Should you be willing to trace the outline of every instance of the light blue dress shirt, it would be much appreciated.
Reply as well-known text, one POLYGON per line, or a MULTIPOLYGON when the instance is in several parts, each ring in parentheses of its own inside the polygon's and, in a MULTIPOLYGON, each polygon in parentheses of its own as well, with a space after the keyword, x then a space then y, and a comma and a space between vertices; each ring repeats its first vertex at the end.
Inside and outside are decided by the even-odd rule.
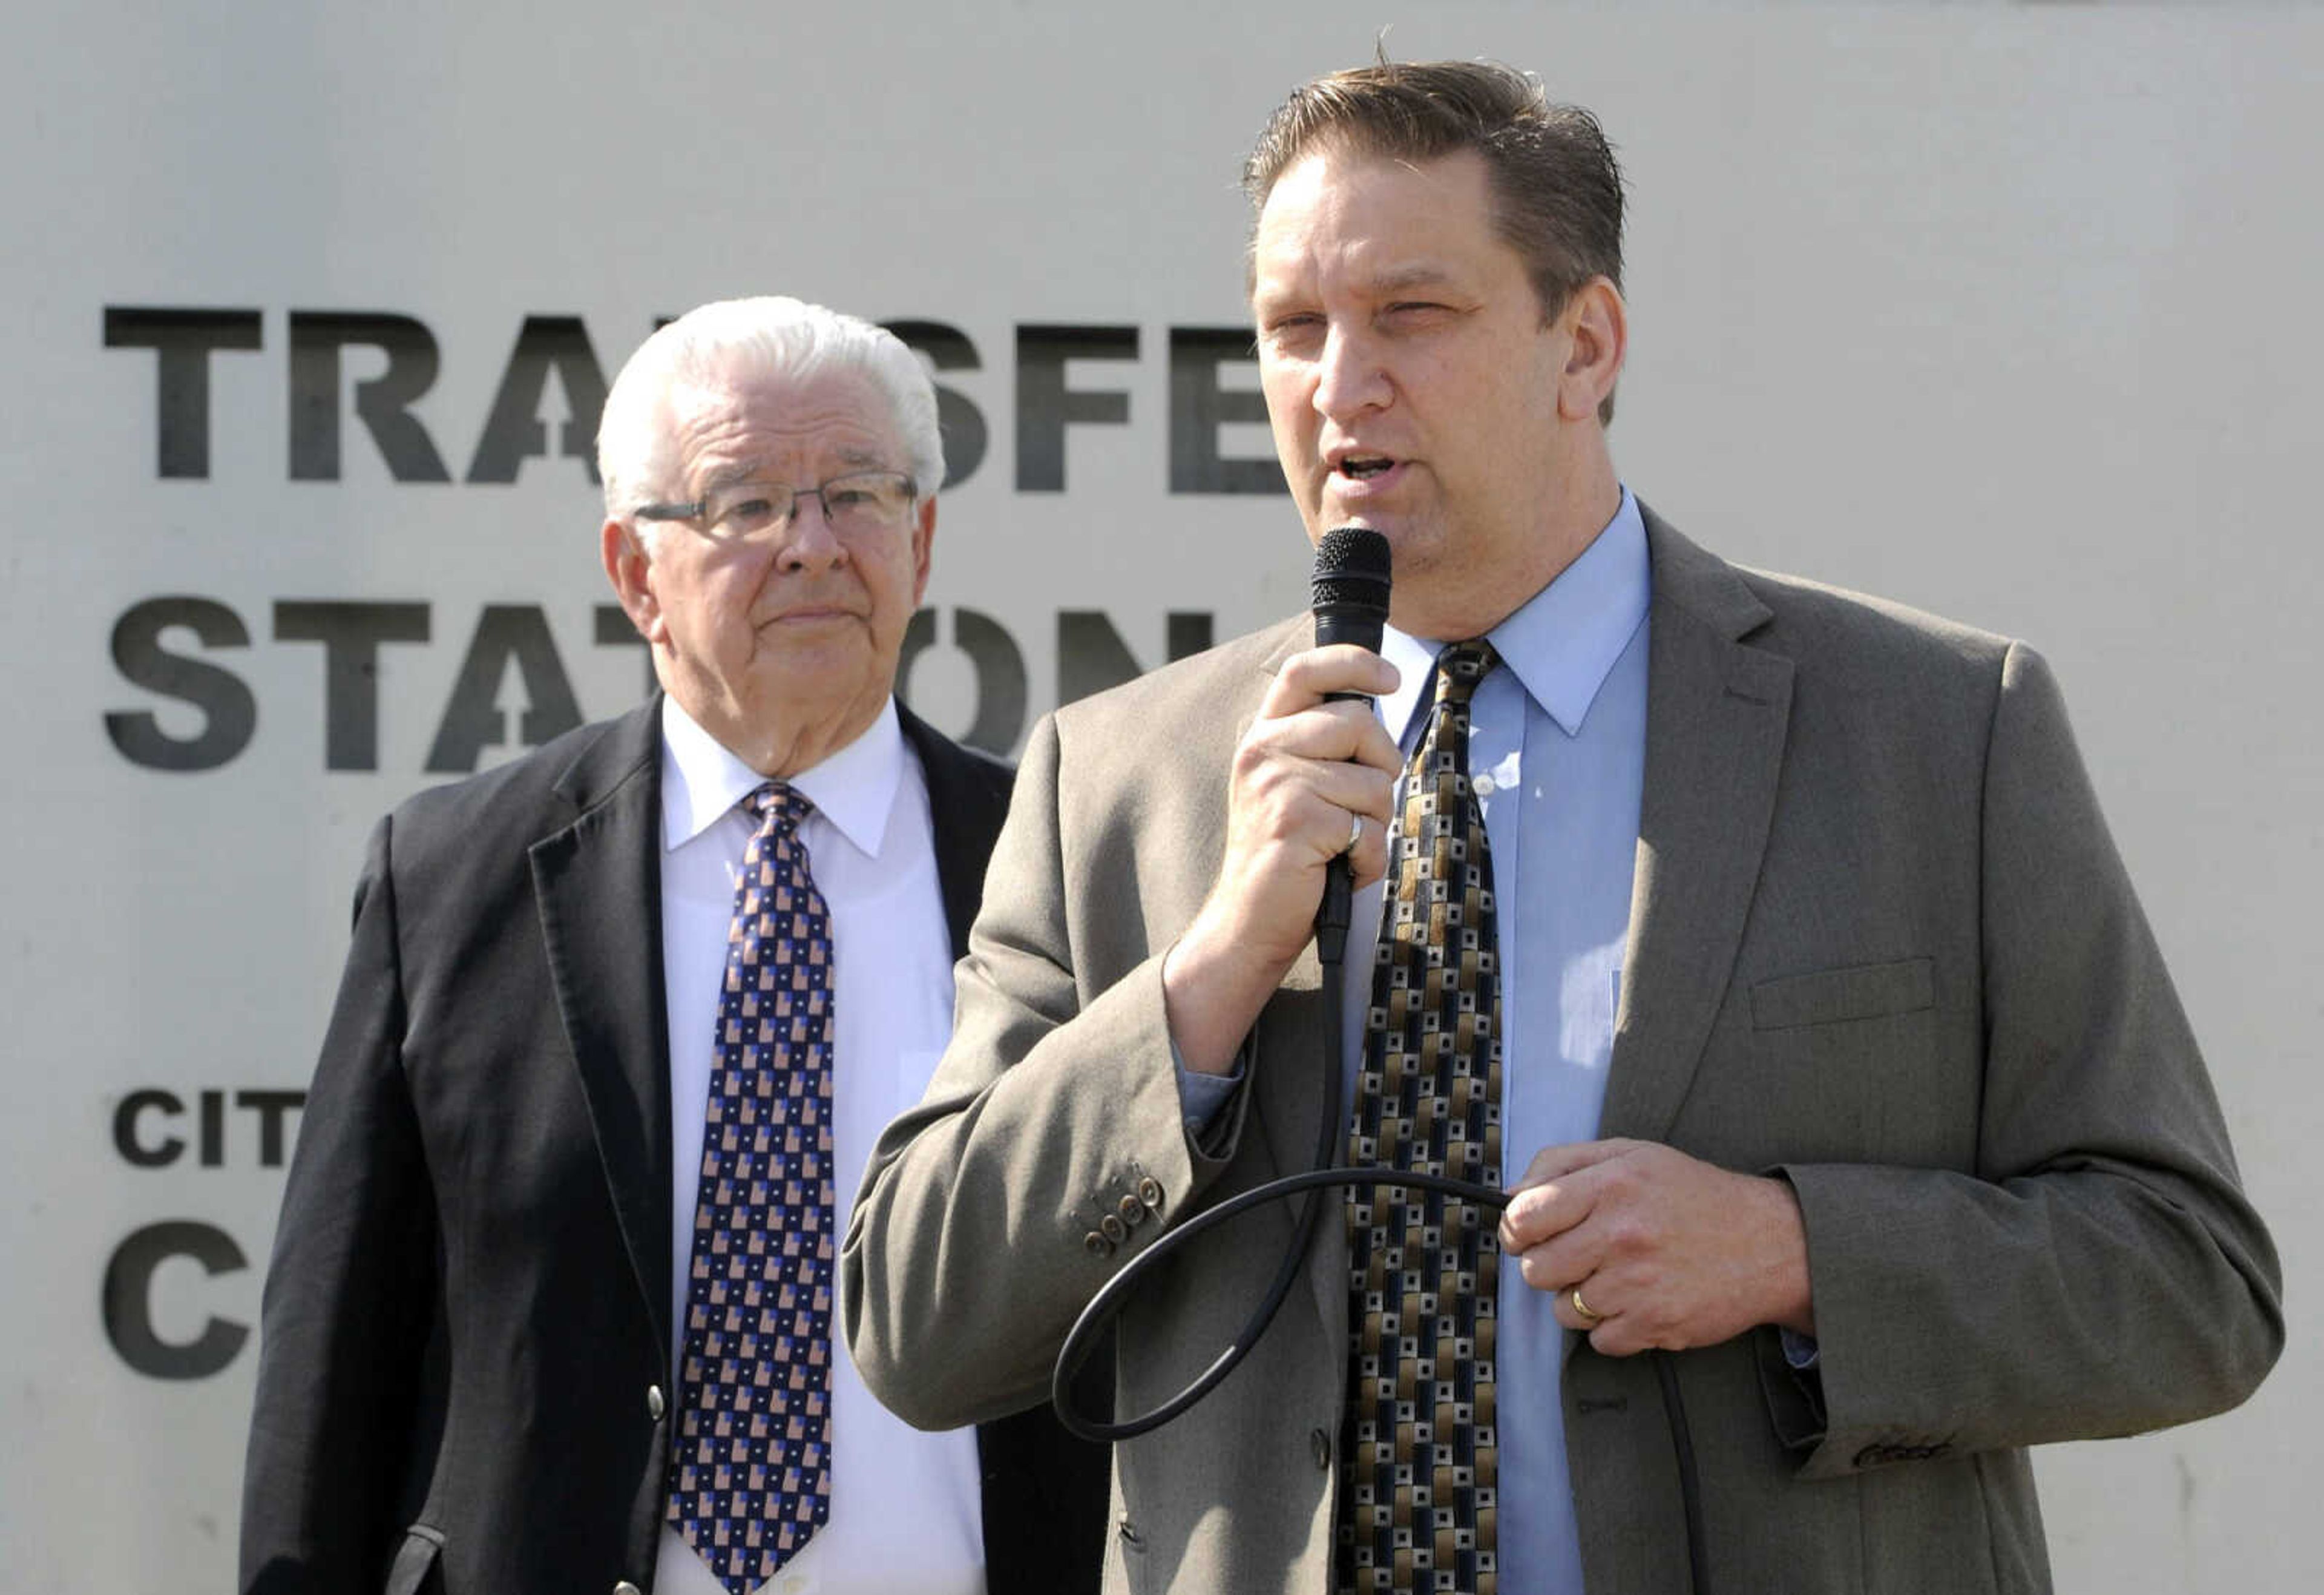
MULTIPOLYGON (((1503 663, 1480 683, 1472 700, 1469 768, 1482 807, 1492 860, 1503 981, 1503 1185, 1514 1185, 1540 1148, 1597 1138, 1610 1056, 1628 924, 1644 767, 1650 572, 1643 521, 1627 488, 1615 518, 1568 569, 1488 635, 1503 663)), ((1500 1274, 1497 1361, 1499 1460, 1499 1587, 1544 1595, 1583 1595, 1582 1577, 1563 1436, 1560 1385, 1563 1337, 1548 1296, 1525 1285, 1514 1258, 1504 1258, 1500 1274)), ((1381 648, 1403 678, 1380 712, 1408 753, 1421 733, 1437 645, 1389 632, 1381 648)), ((1347 1030, 1351 1090, 1362 1044, 1370 973, 1351 959, 1347 1030)), ((1375 945, 1381 889, 1365 891, 1352 916, 1351 948, 1375 945)))

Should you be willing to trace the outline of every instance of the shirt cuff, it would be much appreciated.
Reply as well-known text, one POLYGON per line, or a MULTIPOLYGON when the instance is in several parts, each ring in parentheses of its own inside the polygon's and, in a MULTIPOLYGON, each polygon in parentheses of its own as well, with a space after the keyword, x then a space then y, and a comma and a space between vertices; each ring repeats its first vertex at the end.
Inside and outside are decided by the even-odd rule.
POLYGON ((1237 1051, 1229 1072, 1219 1075, 1187 1069, 1174 1042, 1171 1048, 1177 1081, 1183 1120, 1188 1132, 1199 1139, 1236 1093, 1244 1078, 1244 1052, 1237 1051))

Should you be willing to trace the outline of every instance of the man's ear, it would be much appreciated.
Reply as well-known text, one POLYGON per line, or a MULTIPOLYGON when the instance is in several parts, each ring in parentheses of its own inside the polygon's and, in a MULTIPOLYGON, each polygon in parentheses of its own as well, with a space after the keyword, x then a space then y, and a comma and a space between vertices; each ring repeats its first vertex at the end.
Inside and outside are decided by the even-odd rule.
POLYGON ((1620 292, 1609 279, 1600 274, 1576 290, 1560 317, 1571 328, 1567 362, 1559 375, 1558 405, 1561 419, 1578 421, 1597 417, 1615 385, 1627 357, 1627 308, 1620 292))
POLYGON ((663 619, 652 582, 652 558, 634 528, 608 518, 601 530, 601 555, 606 575, 622 607, 637 631, 651 645, 666 640, 663 619))
POLYGON ((916 610, 924 596, 931 568, 931 549, 936 518, 936 500, 932 494, 922 500, 916 512, 913 533, 914 571, 913 604, 916 610))

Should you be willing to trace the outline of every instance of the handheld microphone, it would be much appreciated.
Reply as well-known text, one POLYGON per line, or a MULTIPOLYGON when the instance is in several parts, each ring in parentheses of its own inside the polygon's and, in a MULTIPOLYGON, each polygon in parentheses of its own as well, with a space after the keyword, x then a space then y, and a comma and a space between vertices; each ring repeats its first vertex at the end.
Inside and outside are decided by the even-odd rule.
MULTIPOLYGON (((1378 652, 1390 602, 1391 551, 1387 538, 1370 528, 1349 525, 1328 531, 1317 545, 1311 582, 1311 606, 1314 616, 1316 646, 1350 643, 1378 652)), ((1351 873, 1344 853, 1328 863, 1323 896, 1316 912, 1318 957, 1335 968, 1342 959, 1351 911, 1351 873)), ((1362 699, 1365 694, 1334 693, 1326 696, 1331 700, 1362 699)))
MULTIPOLYGON (((1378 652, 1390 606, 1391 550, 1386 536, 1368 527, 1347 526, 1328 531, 1318 542, 1311 578, 1311 606, 1315 618, 1315 642, 1318 647, 1348 642, 1378 652)), ((1335 698, 1360 696, 1354 694, 1334 694, 1335 698)))

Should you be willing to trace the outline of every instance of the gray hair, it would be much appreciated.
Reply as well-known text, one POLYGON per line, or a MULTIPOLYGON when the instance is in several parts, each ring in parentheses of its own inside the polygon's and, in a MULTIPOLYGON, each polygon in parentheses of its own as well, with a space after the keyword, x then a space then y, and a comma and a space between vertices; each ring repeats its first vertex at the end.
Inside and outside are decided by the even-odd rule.
POLYGON ((596 454, 608 518, 626 521, 639 505, 660 496, 670 446, 664 417, 667 396, 678 386, 720 384, 759 375, 800 378, 832 369, 859 372, 872 380, 887 400, 896 429, 910 456, 910 471, 920 496, 933 495, 943 483, 945 467, 934 386, 918 356, 890 331, 862 318, 788 297, 766 296, 706 303, 656 331, 634 352, 613 382, 601 412, 596 454))

